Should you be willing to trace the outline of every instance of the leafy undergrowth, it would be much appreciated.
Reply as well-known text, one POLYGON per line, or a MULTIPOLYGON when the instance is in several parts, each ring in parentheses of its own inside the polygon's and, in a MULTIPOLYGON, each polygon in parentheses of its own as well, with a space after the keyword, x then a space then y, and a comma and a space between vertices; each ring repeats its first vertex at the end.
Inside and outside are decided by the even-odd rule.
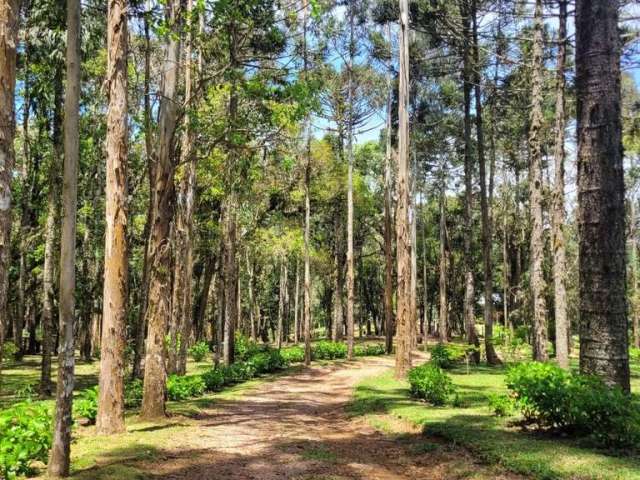
MULTIPOLYGON (((455 406, 434 407, 411 399, 408 382, 395 380, 392 373, 366 380, 357 386, 354 401, 350 408, 352 415, 366 416, 372 425, 383 430, 390 417, 403 419, 422 427, 426 435, 443 438, 466 447, 488 463, 501 465, 512 471, 539 479, 640 480, 640 458, 612 456, 602 451, 582 447, 578 442, 565 438, 554 438, 537 433, 523 432, 520 428, 509 426, 512 419, 494 416, 488 398, 507 393, 504 381, 506 370, 502 368, 491 368, 480 366, 471 368, 469 375, 463 367, 449 372, 458 395, 455 406)), ((634 391, 639 389, 638 368, 634 367, 634 391)))

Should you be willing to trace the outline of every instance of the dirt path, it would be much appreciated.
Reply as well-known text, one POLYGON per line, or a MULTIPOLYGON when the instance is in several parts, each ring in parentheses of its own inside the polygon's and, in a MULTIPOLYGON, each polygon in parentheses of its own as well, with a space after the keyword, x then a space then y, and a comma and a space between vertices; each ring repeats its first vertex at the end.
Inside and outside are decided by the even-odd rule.
POLYGON ((355 385, 364 378, 381 373, 393 365, 392 358, 372 358, 355 362, 312 367, 265 384, 238 399, 216 403, 215 408, 203 411, 197 421, 196 433, 175 443, 179 446, 166 450, 163 460, 138 466, 153 479, 234 480, 273 480, 277 479, 306 480, 397 480, 420 479, 510 479, 515 478, 478 463, 467 451, 445 445, 433 449, 433 438, 425 446, 425 438, 413 427, 395 421, 393 435, 377 432, 364 419, 350 418, 344 409, 351 399, 355 385))

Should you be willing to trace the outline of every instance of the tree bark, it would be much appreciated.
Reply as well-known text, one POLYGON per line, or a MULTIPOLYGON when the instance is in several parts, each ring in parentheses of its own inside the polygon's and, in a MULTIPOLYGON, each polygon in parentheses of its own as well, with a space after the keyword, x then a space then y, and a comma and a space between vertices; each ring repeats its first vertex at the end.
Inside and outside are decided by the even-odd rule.
POLYGON ((0 9, 0 363, 3 357, 3 349, 5 331, 8 325, 8 278, 10 259, 10 238, 12 217, 11 212, 11 186, 15 157, 14 147, 15 125, 15 112, 16 54, 18 38, 18 28, 19 6, 17 0, 5 0, 4 8, 0 9))
POLYGON ((52 445, 48 467, 49 476, 55 478, 69 476, 72 420, 72 406, 74 383, 75 350, 74 331, 75 309, 75 258, 76 236, 77 188, 79 154, 79 119, 80 77, 80 0, 67 0, 67 44, 66 61, 67 75, 65 99, 64 134, 64 158, 62 200, 61 251, 60 258, 60 330, 60 340, 55 417, 52 445))
MULTIPOLYGON (((304 328, 304 364, 308 366, 311 361, 311 337, 312 333, 311 308, 311 285, 310 262, 310 218, 311 214, 310 199, 311 149, 311 123, 308 117, 305 132, 305 156, 304 179, 305 211, 304 234, 304 328)), ((305 79, 308 72, 308 48, 307 37, 309 9, 309 4, 308 0, 302 0, 303 12, 303 58, 305 79)))
MULTIPOLYGON (((300 326, 299 323, 300 316, 299 315, 299 286, 300 282, 299 267, 299 259, 300 258, 296 257, 296 271, 295 282, 294 305, 294 344, 298 345, 299 341, 300 326)), ((255 336, 254 327, 254 318, 252 314, 251 319, 251 324, 252 338, 256 337, 255 336)), ((253 301, 251 307, 253 310, 253 301)), ((251 293, 251 299, 253 296, 251 293)))
POLYGON ((106 222, 103 303, 103 325, 101 347, 98 409, 96 423, 96 432, 102 436, 125 432, 124 411, 124 380, 128 286, 127 203, 128 188, 127 181, 128 130, 127 115, 128 111, 127 92, 127 0, 109 0, 107 14, 107 90, 108 98, 106 152, 106 222))
POLYGON ((473 204, 473 174, 471 128, 471 111, 472 67, 470 47, 471 42, 470 13, 468 0, 462 0, 460 6, 463 25, 463 90, 464 112, 464 174, 465 184, 464 211, 465 233, 464 237, 465 275, 465 289, 463 311, 467 343, 477 348, 472 357, 476 364, 480 359, 479 342, 476 331, 475 305, 474 266, 472 251, 473 235, 473 218, 472 214, 473 204))
MULTIPOLYGON (((391 66, 388 67, 386 75, 387 86, 386 125, 386 145, 384 175, 384 244, 385 266, 384 301, 385 323, 385 349, 387 354, 391 354, 393 350, 394 322, 393 313, 393 233, 392 180, 392 142, 391 138, 392 124, 392 108, 393 96, 391 74, 391 66)), ((390 24, 387 24, 387 35, 390 46, 390 50, 392 50, 391 41, 392 43, 390 24)))
POLYGON ((531 223, 531 232, 530 247, 531 265, 530 278, 533 307, 533 359, 539 361, 548 361, 547 344, 547 315, 545 293, 546 284, 543 269, 544 254, 542 152, 542 138, 543 116, 542 108, 543 96, 543 11, 542 0, 536 0, 535 5, 534 26, 532 85, 530 120, 529 131, 529 154, 530 158, 529 181, 529 192, 531 223))
POLYGON ((411 237, 409 213, 410 202, 409 195, 410 178, 409 157, 409 115, 408 111, 409 101, 409 17, 408 0, 399 0, 400 11, 399 48, 400 55, 399 70, 399 104, 398 151, 398 170, 397 183, 398 199, 396 225, 397 245, 397 324, 395 374, 397 378, 405 377, 412 364, 411 339, 411 323, 413 316, 411 310, 411 237))
POLYGON ((54 103, 52 137, 53 143, 53 153, 48 174, 49 188, 47 199, 47 217, 45 229, 45 244, 43 274, 43 291, 41 321, 42 329, 42 357, 40 387, 40 395, 47 398, 52 394, 51 371, 52 356, 55 348, 54 321, 54 282, 55 270, 54 266, 55 256, 56 227, 59 217, 59 197, 60 191, 59 172, 63 156, 62 123, 62 108, 63 94, 62 73, 61 69, 56 72, 54 83, 54 103))
POLYGON ((555 164, 553 199, 553 216, 552 220, 553 236, 553 252, 554 256, 553 271, 554 293, 555 329, 555 348, 556 360, 560 367, 569 369, 568 335, 569 329, 567 314, 566 283, 566 252, 564 234, 565 213, 564 208, 564 190, 565 134, 566 117, 565 110, 565 78, 567 23, 567 0, 559 0, 559 19, 556 91, 555 130, 556 134, 554 154, 555 164))
MULTIPOLYGON (((174 183, 174 171, 175 167, 173 155, 177 111, 176 92, 179 74, 180 41, 178 33, 167 35, 162 77, 162 95, 160 103, 158 147, 154 183, 154 202, 149 253, 151 263, 150 272, 148 305, 146 314, 148 329, 147 333, 142 406, 140 416, 147 421, 165 417, 165 401, 166 379, 165 359, 166 355, 164 339, 166 330, 171 314, 171 270, 170 224, 173 217, 174 183)), ((180 23, 180 1, 172 0, 166 6, 167 22, 172 29, 178 30, 180 23)))
POLYGON ((630 377, 628 351, 628 323, 626 311, 625 280, 625 262, 624 178, 621 134, 620 43, 618 28, 618 2, 614 0, 603 0, 596 2, 581 0, 576 3, 576 74, 578 153, 577 157, 579 252, 580 367, 582 373, 600 375, 608 384, 617 385, 630 392, 630 377))
POLYGON ((449 328, 448 308, 447 287, 448 265, 448 256, 446 220, 446 198, 445 173, 443 167, 440 191, 440 200, 439 243, 439 302, 438 333, 439 341, 443 343, 448 342, 449 338, 448 332, 449 328))
POLYGON ((347 345, 347 359, 352 361, 354 346, 354 284, 355 280, 354 263, 353 226, 354 217, 353 180, 353 165, 354 161, 353 142, 354 115, 353 110, 354 95, 353 88, 353 78, 354 58, 356 51, 354 25, 354 8, 355 0, 349 3, 349 47, 348 72, 348 123, 347 127, 348 131, 347 147, 348 153, 347 209, 347 277, 346 281, 347 291, 346 325, 347 345))

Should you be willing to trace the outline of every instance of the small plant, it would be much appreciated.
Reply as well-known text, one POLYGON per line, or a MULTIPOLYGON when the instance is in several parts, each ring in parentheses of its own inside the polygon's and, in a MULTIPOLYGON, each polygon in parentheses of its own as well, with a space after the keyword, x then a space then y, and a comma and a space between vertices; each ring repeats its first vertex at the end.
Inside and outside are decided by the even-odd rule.
POLYGON ((205 392, 206 385, 201 375, 184 376, 170 375, 167 381, 167 393, 169 400, 178 401, 193 397, 201 396, 205 392))
POLYGON ((74 408, 76 416, 86 419, 91 424, 95 424, 98 406, 98 387, 97 386, 81 391, 78 398, 74 403, 74 408))
POLYGON ((355 356, 377 356, 386 354, 384 344, 366 344, 364 345, 355 345, 354 352, 355 356))
POLYGON ((283 348, 279 351, 282 357, 287 363, 299 363, 304 361, 304 347, 296 345, 289 347, 283 348))
POLYGON ((598 446, 622 448, 631 447, 637 448, 640 441, 640 408, 619 388, 610 388, 600 379, 596 377, 569 373, 552 364, 531 362, 518 365, 510 370, 507 376, 507 386, 512 392, 518 406, 527 423, 534 424, 541 428, 559 430, 589 438, 598 446))
POLYGON ((225 385, 225 378, 224 374, 220 368, 213 368, 206 371, 202 376, 207 391, 216 392, 221 390, 225 385))
POLYGON ((36 461, 46 462, 52 439, 52 415, 49 407, 40 402, 24 402, 0 412, 0 478, 11 480, 31 473, 31 462, 36 461))
POLYGON ((312 347, 312 358, 318 360, 324 360, 343 359, 347 357, 347 346, 343 343, 339 342, 323 341, 316 342, 312 347))
POLYGON ((450 353, 446 346, 442 343, 439 343, 433 347, 430 352, 431 356, 431 363, 436 366, 442 369, 446 369, 451 367, 452 361, 450 353))
POLYGON ((189 354, 193 359, 194 361, 199 362, 203 361, 209 353, 209 345, 205 342, 198 342, 188 349, 189 354))
POLYGON ((246 360, 257 353, 263 352, 265 348, 254 342, 246 336, 240 333, 236 333, 235 340, 235 350, 236 358, 241 361, 246 360))
POLYGON ((2 354, 3 358, 1 359, 0 360, 13 358, 16 353, 18 352, 18 348, 15 343, 11 342, 4 342, 2 350, 2 354))
POLYGON ((136 407, 140 406, 142 402, 143 392, 143 384, 142 380, 138 379, 134 379, 126 384, 124 393, 125 399, 125 406, 128 408, 136 407))
POLYGON ((502 417, 510 416, 513 412, 514 406, 513 400, 508 396, 506 395, 490 394, 488 397, 488 403, 490 408, 495 416, 502 417))
POLYGON ((437 406, 445 404, 451 395, 455 393, 455 388, 449 376, 438 366, 430 363, 427 363, 410 370, 408 377, 411 389, 411 395, 415 397, 437 406))

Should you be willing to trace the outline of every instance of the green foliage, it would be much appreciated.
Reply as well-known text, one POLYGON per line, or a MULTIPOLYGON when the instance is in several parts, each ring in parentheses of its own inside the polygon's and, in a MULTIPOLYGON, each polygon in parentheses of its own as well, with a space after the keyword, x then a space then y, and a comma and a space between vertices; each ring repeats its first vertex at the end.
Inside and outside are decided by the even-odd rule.
POLYGON ((94 387, 86 389, 80 392, 78 399, 74 401, 74 409, 76 416, 87 419, 92 424, 94 424, 96 420, 98 407, 98 386, 94 386, 94 387))
POLYGON ((342 359, 347 357, 347 347, 344 343, 327 341, 319 341, 312 346, 312 358, 316 360, 325 360, 342 359))
POLYGON ((408 377, 410 385, 411 395, 416 398, 422 399, 433 405, 444 405, 447 401, 450 395, 455 394, 455 388, 450 377, 439 367, 434 364, 427 363, 410 370, 408 377))
POLYGON ((541 428, 560 430, 580 436, 589 437, 596 445, 604 447, 636 447, 640 441, 640 410, 621 389, 607 387, 600 378, 569 373, 552 364, 532 362, 521 364, 511 369, 507 375, 506 384, 511 391, 527 423, 534 424, 541 428))
POLYGON ((640 348, 632 347, 630 347, 629 354, 631 360, 636 362, 640 362, 640 348))
POLYGON ((3 358, 1 359, 0 360, 12 358, 17 352, 19 350, 14 342, 4 342, 2 350, 2 354, 3 358))
POLYGON ((386 354, 384 344, 365 344, 363 345, 356 345, 354 348, 354 356, 377 356, 386 354))
POLYGON ((52 437, 52 415, 49 407, 40 402, 25 402, 14 406, 0 413, 0 477, 9 480, 15 479, 19 476, 31 473, 30 465, 34 461, 40 461, 45 462, 51 445, 52 437))
POLYGON ((203 361, 209 353, 209 346, 207 342, 202 341, 195 344, 189 348, 189 354, 193 359, 194 361, 199 362, 203 361))
POLYGON ((442 343, 439 343, 433 347, 430 352, 431 356, 431 363, 440 368, 446 369, 451 367, 452 361, 450 353, 446 346, 442 343))
POLYGON ((270 350, 265 352, 261 352, 254 355, 245 363, 249 364, 255 371, 255 374, 259 375, 261 374, 274 372, 287 367, 288 363, 277 350, 270 350))
POLYGON ((213 368, 206 371, 202 376, 203 382, 204 380, 206 390, 212 392, 216 392, 222 390, 225 385, 225 377, 221 369, 217 368, 213 368))
POLYGON ((490 394, 487 398, 489 407, 495 416, 502 417, 510 416, 513 413, 514 405, 513 399, 507 395, 490 394))
POLYGON ((184 376, 170 375, 167 381, 167 393, 169 400, 178 401, 193 397, 201 396, 205 392, 206 385, 201 375, 184 376))
POLYGON ((128 408, 136 407, 140 406, 142 402, 143 392, 143 381, 140 379, 135 379, 126 384, 124 393, 125 399, 125 406, 128 408))
POLYGON ((211 369, 202 374, 201 377, 207 391, 220 391, 226 386, 241 383, 251 379, 258 375, 275 372, 287 367, 289 363, 279 351, 271 349, 254 354, 245 361, 237 362, 229 366, 222 366, 211 369))
POLYGON ((280 351, 282 358, 288 363, 299 363, 304 361, 304 349, 302 346, 294 345, 294 346, 283 348, 280 351))
POLYGON ((237 359, 242 361, 246 360, 256 354, 265 350, 266 347, 261 346, 255 342, 251 340, 246 336, 240 333, 236 333, 235 340, 235 354, 237 359))

